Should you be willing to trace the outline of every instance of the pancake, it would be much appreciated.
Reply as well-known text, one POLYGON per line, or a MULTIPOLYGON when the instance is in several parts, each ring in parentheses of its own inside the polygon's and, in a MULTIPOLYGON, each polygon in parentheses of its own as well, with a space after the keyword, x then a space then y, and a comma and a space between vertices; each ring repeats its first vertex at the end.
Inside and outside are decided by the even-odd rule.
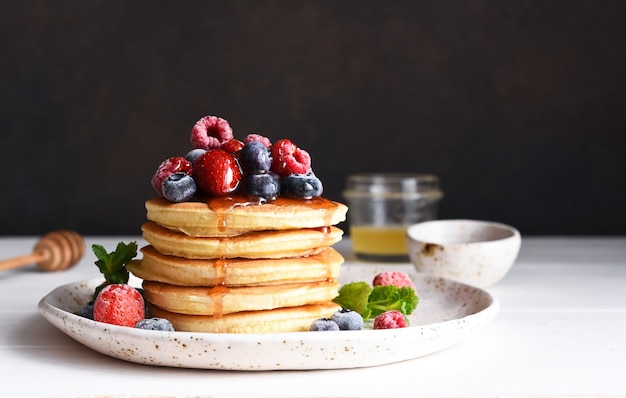
POLYGON ((127 264, 127 269, 136 276, 144 280, 154 281, 183 286, 213 286, 222 284, 228 287, 265 285, 301 282, 315 282, 338 278, 343 258, 337 251, 331 248, 325 248, 319 253, 313 256, 276 259, 245 259, 241 258, 229 259, 186 259, 179 257, 162 255, 153 246, 147 246, 141 249, 143 256, 142 260, 134 260, 127 264))
POLYGON ((217 317, 236 312, 248 311, 267 310, 283 307, 293 307, 308 304, 316 304, 331 301, 338 295, 339 283, 332 279, 327 281, 319 282, 299 283, 231 288, 219 285, 212 287, 192 287, 176 286, 158 282, 144 281, 143 286, 144 297, 150 303, 170 312, 194 315, 212 315, 217 317))
POLYGON ((308 200, 281 197, 263 204, 257 204, 242 197, 223 196, 210 198, 205 201, 193 201, 178 203, 173 203, 161 198, 155 198, 148 200, 145 204, 148 219, 170 229, 178 231, 190 236, 201 237, 233 236, 243 234, 251 231, 270 230, 287 230, 303 228, 316 228, 338 224, 346 219, 347 206, 343 204, 319 197, 308 200))
POLYGON ((343 234, 342 230, 334 226, 315 228, 252 232, 230 237, 192 237, 163 227, 154 222, 147 222, 142 226, 143 238, 162 254, 193 259, 242 258, 277 258, 307 256, 319 253, 326 247, 330 246, 341 240, 343 234))
POLYGON ((267 333, 300 332, 309 331, 311 325, 316 319, 329 318, 342 307, 332 302, 307 305, 296 307, 280 308, 272 310, 253 311, 232 313, 218 318, 211 316, 177 314, 149 305, 149 313, 153 316, 169 319, 177 331, 207 333, 267 333))

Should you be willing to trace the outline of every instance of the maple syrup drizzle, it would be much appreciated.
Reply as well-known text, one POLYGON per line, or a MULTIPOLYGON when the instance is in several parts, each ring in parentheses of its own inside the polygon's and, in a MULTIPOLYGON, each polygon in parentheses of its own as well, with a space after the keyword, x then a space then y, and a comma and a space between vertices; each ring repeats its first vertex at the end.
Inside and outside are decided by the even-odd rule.
POLYGON ((207 203, 210 209, 214 211, 216 215, 216 224, 217 228, 220 232, 224 232, 227 228, 227 217, 228 213, 234 206, 234 201, 232 196, 218 196, 210 199, 207 203))
POLYGON ((249 201, 246 197, 239 195, 235 196, 228 195, 224 196, 219 196, 210 198, 206 202, 208 206, 216 215, 216 226, 219 231, 222 232, 226 231, 228 226, 228 215, 230 211, 236 207, 258 204, 257 202, 249 201))
POLYGON ((331 225, 333 222, 333 212, 331 210, 337 206, 328 199, 321 197, 316 197, 309 199, 292 199, 279 196, 278 198, 271 200, 267 202, 251 200, 243 195, 226 195, 224 196, 219 196, 206 199, 206 203, 209 208, 216 213, 216 223, 217 228, 220 232, 224 232, 228 226, 228 213, 233 209, 240 206, 261 205, 288 206, 294 205, 294 203, 298 203, 305 204, 323 212, 323 221, 324 225, 331 225))
MULTIPOLYGON (((216 215, 216 223, 217 229, 221 232, 227 231, 228 225, 228 213, 234 208, 239 206, 258 205, 262 205, 262 203, 251 201, 245 197, 240 195, 232 196, 228 195, 209 198, 206 202, 208 206, 216 215)), ((216 285, 209 289, 208 294, 212 300, 213 312, 213 317, 220 318, 223 316, 223 297, 229 293, 229 289, 224 285, 228 263, 223 257, 215 261, 214 265, 216 272, 217 281, 216 285)), ((328 225, 332 224, 332 212, 328 211, 335 206, 330 200, 320 197, 316 197, 303 201, 314 207, 324 211, 324 223, 326 226, 314 228, 326 235, 331 234, 331 229, 328 225)), ((293 204, 293 199, 279 197, 269 202, 270 203, 277 206, 287 206, 293 204)), ((333 274, 328 269, 329 277, 333 274)))
POLYGON ((331 232, 331 227, 329 226, 323 226, 318 229, 319 231, 326 235, 329 235, 331 232))
POLYGON ((216 275, 216 285, 209 289, 208 294, 212 301, 213 313, 213 318, 220 318, 223 314, 223 297, 229 293, 229 289, 225 286, 226 275, 228 264, 224 257, 217 259, 214 263, 214 267, 216 275))
POLYGON ((213 318, 221 318, 223 314, 223 297, 229 293, 229 289, 223 285, 217 285, 211 288, 210 288, 208 293, 212 301, 213 311, 213 318))
POLYGON ((221 258, 217 260, 216 260, 214 264, 214 269, 215 267, 217 281, 216 285, 225 285, 226 273, 228 265, 228 264, 225 258, 221 258))

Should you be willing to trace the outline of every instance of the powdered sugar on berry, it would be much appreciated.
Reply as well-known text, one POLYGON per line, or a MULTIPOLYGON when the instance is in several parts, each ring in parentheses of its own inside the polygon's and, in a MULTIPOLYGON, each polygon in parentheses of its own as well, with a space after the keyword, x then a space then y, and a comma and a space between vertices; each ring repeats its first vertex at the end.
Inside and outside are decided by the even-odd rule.
POLYGON ((145 304, 142 296, 136 288, 126 284, 109 284, 102 289, 94 302, 94 308, 93 310, 94 320, 97 321, 122 326, 135 327, 136 323, 145 318, 145 304))
POLYGON ((410 287, 416 289, 410 277, 405 273, 401 271, 386 271, 378 274, 374 277, 372 285, 375 286, 383 286, 394 285, 400 287, 410 287))
POLYGON ((170 157, 162 162, 157 169, 151 180, 151 184, 154 190, 161 196, 163 196, 162 187, 163 181, 172 175, 178 172, 183 172, 188 175, 191 175, 193 167, 192 163, 183 157, 170 157))
POLYGON ((373 327, 375 330, 382 329, 388 329, 403 328, 408 327, 408 323, 405 315, 400 312, 401 311, 392 310, 383 313, 379 315, 374 319, 374 323, 373 327))

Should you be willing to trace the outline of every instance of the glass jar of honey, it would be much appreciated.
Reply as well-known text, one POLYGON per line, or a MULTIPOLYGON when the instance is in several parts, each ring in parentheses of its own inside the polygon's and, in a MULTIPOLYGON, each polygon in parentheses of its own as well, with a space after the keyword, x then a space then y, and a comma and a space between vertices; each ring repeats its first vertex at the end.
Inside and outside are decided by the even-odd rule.
POLYGON ((350 237, 354 254, 359 260, 382 262, 409 262, 406 238, 406 229, 412 224, 437 218, 438 203, 444 195, 439 186, 439 177, 429 174, 393 173, 362 173, 348 176, 346 190, 342 193, 349 206, 348 219, 350 237))

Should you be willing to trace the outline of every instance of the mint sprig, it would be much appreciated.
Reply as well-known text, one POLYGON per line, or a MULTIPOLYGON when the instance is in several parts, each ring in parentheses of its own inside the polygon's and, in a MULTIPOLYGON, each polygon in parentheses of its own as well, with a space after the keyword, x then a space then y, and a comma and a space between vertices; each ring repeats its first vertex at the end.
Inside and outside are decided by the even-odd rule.
POLYGON ((417 307, 419 300, 413 288, 409 287, 398 287, 394 285, 384 286, 377 286, 371 287, 367 282, 352 282, 342 286, 337 297, 333 301, 343 307, 357 312, 366 320, 377 316, 386 311, 395 310, 399 311, 405 315, 410 315, 417 307))
POLYGON ((92 250, 97 258, 96 264, 103 275, 105 279, 105 283, 97 288, 94 295, 94 299, 102 288, 108 284, 124 284, 128 283, 129 277, 129 272, 126 268, 126 264, 132 260, 137 254, 137 245, 135 241, 128 244, 119 242, 113 252, 108 253, 103 246, 96 244, 92 245, 92 250))

